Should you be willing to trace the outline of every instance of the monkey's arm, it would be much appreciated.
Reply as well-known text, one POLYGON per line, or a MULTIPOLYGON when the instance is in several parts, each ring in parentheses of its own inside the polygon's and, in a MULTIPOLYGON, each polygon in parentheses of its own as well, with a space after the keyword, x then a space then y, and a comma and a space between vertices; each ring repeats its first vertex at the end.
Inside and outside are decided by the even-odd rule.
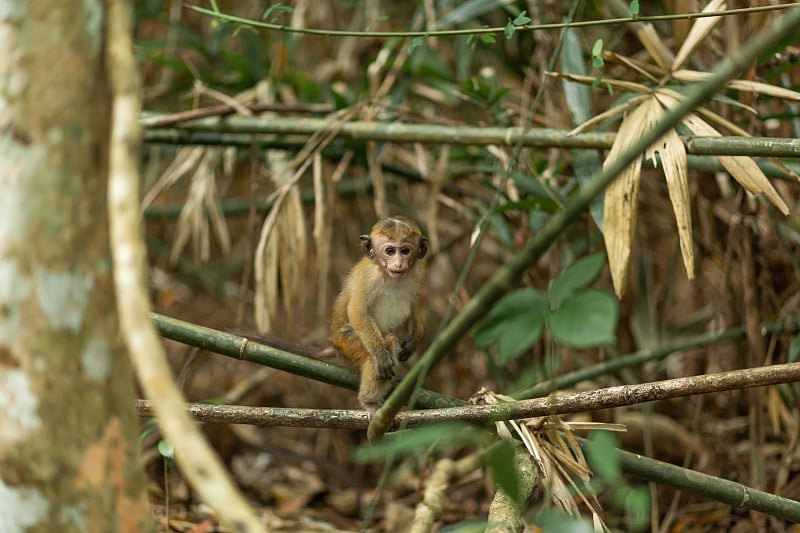
MULTIPOLYGON (((391 379, 394 375, 394 368, 397 362, 397 355, 400 350, 399 342, 392 332, 382 333, 370 313, 370 302, 368 298, 361 301, 352 298, 347 304, 347 317, 350 325, 369 357, 362 356, 361 359, 371 359, 379 378, 385 380, 391 379)), ((361 365, 368 361, 355 361, 361 365)))
POLYGON ((422 320, 421 307, 421 302, 418 301, 414 313, 409 319, 406 329, 407 333, 401 342, 398 357, 399 361, 405 361, 415 352, 418 345, 424 334, 424 325, 422 320))

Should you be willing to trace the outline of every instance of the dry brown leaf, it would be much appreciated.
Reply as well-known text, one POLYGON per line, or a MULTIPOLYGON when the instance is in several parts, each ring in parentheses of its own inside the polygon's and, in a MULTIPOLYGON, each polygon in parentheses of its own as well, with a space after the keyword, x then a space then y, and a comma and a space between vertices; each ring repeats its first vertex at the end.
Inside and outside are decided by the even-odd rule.
MULTIPOLYGON (((613 284, 618 298, 622 298, 625 290, 631 246, 636 224, 639 185, 641 173, 641 157, 636 157, 606 189, 604 201, 604 236, 613 284)), ((630 146, 652 128, 661 112, 654 98, 650 98, 623 119, 611 149, 604 163, 604 168, 618 158, 630 146)))
MULTIPOLYGON (((738 182, 749 191, 753 193, 761 192, 786 216, 789 212, 788 207, 764 174, 752 158, 740 156, 716 156, 719 161, 738 182)), ((681 122, 697 136, 718 137, 722 136, 719 132, 695 114, 691 113, 686 115, 681 122)), ((667 109, 674 109, 679 103, 682 97, 679 93, 668 89, 660 89, 655 93, 658 99, 667 109)))
POLYGON ((587 130, 597 124, 628 111, 628 110, 637 106, 644 100, 652 97, 649 95, 641 95, 632 98, 620 104, 609 109, 604 112, 593 117, 567 133, 568 136, 575 135, 587 130))
MULTIPOLYGON (((682 67, 694 51, 722 18, 720 15, 715 17, 705 17, 696 19, 686 38, 683 42, 672 64, 672 70, 676 70, 682 67)), ((714 12, 728 9, 725 0, 713 0, 701 11, 704 13, 714 12)))
MULTIPOLYGON (((669 196, 675 215, 683 261, 689 279, 694 279, 694 266, 691 215, 691 209, 688 184, 688 165, 686 152, 683 143, 674 129, 670 129, 666 134, 661 137, 658 141, 646 150, 645 157, 651 159, 654 165, 657 166, 656 152, 659 154, 668 188, 669 196)), ((659 109, 663 116, 663 108, 659 106, 659 109)))
MULTIPOLYGON (((643 84, 621 80, 617 80, 608 78, 603 78, 602 83, 610 85, 615 88, 625 91, 642 94, 647 94, 652 92, 652 89, 643 84)), ((591 76, 587 76, 572 74, 557 72, 547 72, 547 75, 589 85, 593 84, 596 78, 591 76)))
MULTIPOLYGON (((757 93, 788 100, 800 102, 800 92, 795 91, 770 84, 748 80, 732 80, 727 83, 727 87, 731 89, 757 93)), ((703 81, 711 77, 713 73, 690 70, 677 70, 673 73, 673 77, 679 80, 692 82, 703 81)))
POLYGON ((637 31, 637 36, 656 64, 664 69, 668 69, 670 65, 674 61, 672 52, 661 39, 650 22, 641 25, 637 31))

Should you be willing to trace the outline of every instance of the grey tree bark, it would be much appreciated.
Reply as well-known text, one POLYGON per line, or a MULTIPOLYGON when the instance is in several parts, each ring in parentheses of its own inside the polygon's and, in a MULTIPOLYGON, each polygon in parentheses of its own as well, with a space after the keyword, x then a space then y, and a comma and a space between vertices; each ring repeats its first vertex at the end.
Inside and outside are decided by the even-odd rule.
POLYGON ((138 452, 138 424, 134 409, 135 392, 131 366, 119 340, 106 219, 106 196, 111 104, 106 56, 107 6, 106 1, 76 2, 69 0, 0 0, 0 522, 2 531, 108 531, 137 532, 153 529, 138 452))

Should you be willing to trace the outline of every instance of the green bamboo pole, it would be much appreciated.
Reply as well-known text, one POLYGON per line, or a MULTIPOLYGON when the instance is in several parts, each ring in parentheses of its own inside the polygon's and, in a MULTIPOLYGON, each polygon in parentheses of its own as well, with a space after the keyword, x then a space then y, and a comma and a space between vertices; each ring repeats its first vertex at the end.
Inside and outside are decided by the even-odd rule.
POLYGON ((644 135, 616 160, 611 162, 588 182, 561 210, 552 216, 541 230, 503 267, 491 277, 465 306, 461 313, 438 335, 416 364, 375 414, 368 428, 368 438, 372 441, 380 439, 423 378, 439 363, 450 350, 486 313, 497 300, 514 287, 516 281, 526 269, 533 265, 572 221, 577 218, 619 173, 648 147, 670 129, 677 125, 684 116, 715 93, 752 61, 800 26, 800 8, 794 8, 747 41, 744 46, 728 57, 715 69, 712 77, 702 83, 692 86, 684 101, 674 109, 666 113, 661 120, 651 131, 644 135))
MULTIPOLYGON (((151 313, 151 317, 159 333, 162 337, 233 358, 251 362, 354 390, 358 389, 359 379, 357 373, 351 369, 324 361, 287 352, 232 334, 219 331, 155 313, 151 313)), ((447 407, 463 405, 465 402, 431 391, 425 391, 419 397, 419 406, 427 408, 447 407)))
MULTIPOLYGON (((614 453, 618 454, 623 471, 647 481, 669 486, 728 504, 737 509, 759 511, 778 518, 794 522, 800 522, 800 503, 735 482, 624 451, 615 449, 614 453)), ((579 438, 579 443, 585 451, 594 445, 586 439, 579 438)))
POLYGON ((742 336, 746 330, 742 325, 718 333, 704 334, 691 337, 669 345, 640 351, 615 358, 561 375, 552 380, 546 380, 526 389, 514 392, 511 396, 517 399, 526 399, 543 397, 555 390, 562 390, 578 383, 611 373, 628 367, 662 359, 676 352, 697 348, 714 344, 721 341, 736 338, 742 336))
MULTIPOLYGON (((544 148, 555 147, 574 149, 610 149, 616 134, 608 132, 597 132, 569 135, 567 130, 541 128, 525 130, 520 127, 503 128, 495 127, 446 126, 431 124, 409 124, 394 122, 353 121, 340 124, 317 118, 268 118, 235 116, 231 117, 213 117, 189 121, 170 129, 148 129, 145 133, 145 141, 151 143, 178 144, 250 146, 255 143, 279 148, 291 144, 276 136, 298 135, 308 136, 321 131, 335 133, 345 139, 364 141, 382 141, 402 143, 438 143, 470 145, 490 145, 515 146, 520 140, 523 146, 544 148)), ((758 157, 800 157, 800 139, 780 138, 723 136, 719 137, 682 137, 687 153, 693 155, 734 155, 758 157)))

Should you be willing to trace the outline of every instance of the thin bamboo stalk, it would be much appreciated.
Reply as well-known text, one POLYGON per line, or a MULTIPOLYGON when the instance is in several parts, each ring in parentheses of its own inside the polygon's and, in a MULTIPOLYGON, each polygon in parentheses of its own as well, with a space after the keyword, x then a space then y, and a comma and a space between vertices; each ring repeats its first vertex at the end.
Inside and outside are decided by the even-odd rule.
MULTIPOLYGON (((294 135, 309 136, 319 131, 328 131, 349 140, 444 144, 515 146, 520 140, 523 146, 544 148, 557 147, 576 149, 609 149, 617 134, 598 132, 569 135, 567 130, 547 128, 526 129, 519 127, 503 128, 456 125, 416 124, 389 122, 355 121, 335 126, 323 119, 303 118, 214 117, 190 121, 170 129, 150 128, 144 132, 145 142, 155 144, 222 145, 248 147, 254 144, 281 147, 291 145, 278 136, 294 135)), ((697 155, 730 155, 756 157, 777 157, 800 158, 800 139, 771 137, 752 137, 725 136, 721 137, 681 137, 688 154, 697 155)))

